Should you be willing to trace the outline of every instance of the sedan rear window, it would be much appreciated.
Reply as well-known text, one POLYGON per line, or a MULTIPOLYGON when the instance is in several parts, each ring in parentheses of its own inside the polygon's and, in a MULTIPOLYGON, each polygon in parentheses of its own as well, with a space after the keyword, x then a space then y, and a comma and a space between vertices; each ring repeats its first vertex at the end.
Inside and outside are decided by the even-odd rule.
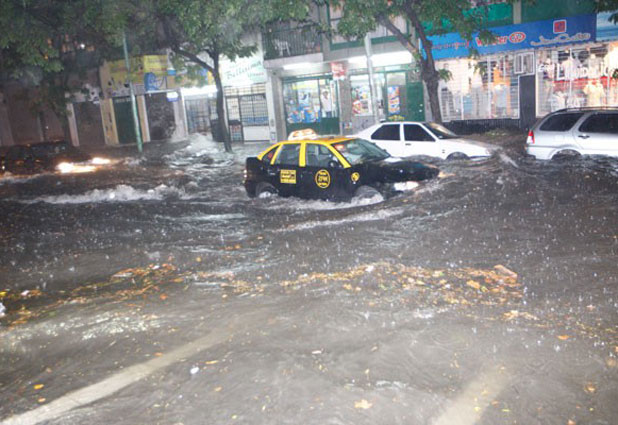
POLYGON ((377 140, 395 140, 400 141, 400 124, 387 124, 382 126, 372 134, 371 138, 377 140))
POLYGON ((550 117, 541 125, 540 130, 543 131, 553 131, 558 132, 567 131, 571 129, 574 125, 584 114, 580 112, 575 113, 566 113, 554 115, 550 117))

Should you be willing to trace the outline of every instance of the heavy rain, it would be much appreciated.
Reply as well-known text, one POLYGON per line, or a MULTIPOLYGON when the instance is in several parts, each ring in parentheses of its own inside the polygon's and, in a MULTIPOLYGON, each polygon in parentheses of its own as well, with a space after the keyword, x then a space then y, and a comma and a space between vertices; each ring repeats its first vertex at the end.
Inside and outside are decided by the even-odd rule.
MULTIPOLYGON (((498 100, 469 107, 487 109, 491 116, 458 120, 449 113, 471 113, 463 103, 473 101, 473 78, 449 77, 470 90, 439 87, 438 106, 444 125, 470 135, 465 138, 494 146, 486 157, 412 155, 411 160, 439 170, 439 175, 387 195, 341 199, 305 199, 301 196, 250 196, 244 185, 249 171, 247 159, 259 155, 306 125, 320 134, 303 133, 302 143, 324 143, 337 158, 347 160, 336 136, 360 133, 384 117, 389 121, 424 122, 436 115, 425 92, 424 119, 409 119, 410 78, 423 87, 411 64, 359 64, 368 86, 353 85, 362 79, 352 59, 340 80, 327 83, 296 68, 275 87, 271 66, 283 73, 291 56, 329 58, 338 39, 322 34, 332 51, 315 51, 315 45, 274 44, 273 51, 260 52, 268 77, 265 98, 280 102, 261 120, 234 122, 232 102, 259 95, 237 91, 225 98, 229 133, 242 126, 244 141, 220 133, 214 93, 204 94, 210 115, 204 129, 191 120, 190 103, 198 95, 170 87, 134 93, 135 81, 107 94, 103 79, 109 63, 101 64, 98 98, 70 103, 75 111, 83 101, 100 109, 100 144, 84 141, 79 112, 66 118, 77 127, 66 139, 96 160, 26 172, 11 171, 9 145, 36 147, 13 122, 10 88, 0 112, 0 142, 4 172, 0 179, 0 424, 383 424, 480 425, 513 424, 610 425, 618 413, 618 154, 590 156, 565 148, 552 160, 536 159, 529 149, 543 143, 543 116, 561 109, 544 110, 545 56, 564 61, 557 46, 531 51, 538 68, 532 82, 536 112, 523 123, 525 87, 514 87, 502 112, 498 100), (306 105, 302 124, 287 115, 290 89, 300 93, 312 84, 338 93, 330 107, 318 99, 320 120, 312 121, 306 105), (126 113, 126 122, 139 128, 129 143, 121 141, 122 123, 110 110, 126 113), (136 113, 113 102, 137 98, 136 113), (389 71, 404 77, 401 85, 388 86, 389 71), (272 133, 250 139, 250 130, 260 127, 272 133), (339 128, 318 127, 337 117, 339 128), (454 111, 452 92, 459 97, 462 107, 454 111), (346 107, 351 119, 349 128, 343 123, 346 107), (376 71, 375 84, 365 78, 376 71)), ((604 77, 598 77, 609 107, 616 88, 604 77)), ((570 110, 585 127, 590 112, 578 105, 570 110)), ((299 146, 300 169, 309 166, 309 146, 299 146)), ((601 51, 599 45, 584 44, 588 60, 601 51)), ((262 22, 263 37, 283 36, 262 22)), ((497 3, 526 13, 534 6, 497 3)), ((347 1, 351 16, 363 1, 347 1)), ((581 22, 571 15, 568 22, 582 32, 581 22)), ((359 44, 355 48, 370 57, 370 46, 359 44)), ((482 87, 495 84, 495 68, 482 87)), ((510 22, 527 32, 531 23, 510 22)), ((16 53, 0 43, 5 58, 16 53)), ((176 73, 170 58, 168 83, 176 73)), ((600 114, 617 112, 615 108, 599 108, 600 114)), ((0 65, 0 81, 10 81, 0 65)), ((328 165, 335 186, 336 167, 328 165)), ((339 72, 329 64, 328 78, 339 72)), ((19 1, 11 12, 21 16, 19 1)), ((400 136, 409 141, 404 123, 400 136)), ((498 56, 484 60, 490 67, 498 56)))
POLYGON ((59 417, 37 413, 47 423, 127 423, 226 423, 233 420, 252 423, 456 423, 454 418, 470 416, 471 423, 530 423, 542 418, 608 423, 615 414, 617 338, 616 334, 617 162, 609 160, 546 164, 528 160, 509 148, 484 161, 435 161, 445 177, 424 184, 415 191, 380 202, 336 203, 285 198, 249 199, 242 188, 243 159, 266 145, 246 145, 231 154, 199 134, 186 143, 165 145, 138 159, 123 159, 95 174, 72 176, 50 174, 2 179, 2 268, 3 302, 10 313, 4 324, 2 344, 3 417, 29 411, 44 399, 56 400, 59 417), (110 395, 100 388, 80 403, 72 398, 73 391, 102 384, 107 379, 127 381, 110 395))

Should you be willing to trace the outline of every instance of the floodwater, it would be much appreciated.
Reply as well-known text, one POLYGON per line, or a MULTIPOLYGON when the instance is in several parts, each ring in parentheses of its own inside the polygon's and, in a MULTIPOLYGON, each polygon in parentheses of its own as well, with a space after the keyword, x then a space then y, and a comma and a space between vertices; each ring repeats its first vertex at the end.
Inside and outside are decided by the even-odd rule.
POLYGON ((0 418, 4 423, 91 424, 517 424, 614 424, 618 410, 618 160, 600 159, 561 163, 529 160, 511 148, 483 161, 434 162, 445 176, 397 197, 377 203, 334 203, 288 198, 248 199, 242 186, 244 157, 259 152, 265 145, 240 145, 233 156, 222 152, 219 146, 198 135, 186 143, 149 150, 144 159, 122 159, 94 174, 0 178, 0 289, 7 312, 0 325, 0 418))

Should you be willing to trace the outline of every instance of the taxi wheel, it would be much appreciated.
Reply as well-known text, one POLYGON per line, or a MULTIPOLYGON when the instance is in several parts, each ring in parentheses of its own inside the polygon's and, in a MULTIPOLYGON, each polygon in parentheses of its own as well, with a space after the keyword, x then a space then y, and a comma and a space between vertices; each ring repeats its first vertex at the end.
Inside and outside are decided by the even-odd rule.
POLYGON ((264 182, 261 182, 257 184, 255 193, 257 198, 268 198, 277 195, 277 191, 276 191, 275 187, 268 183, 264 182))
POLYGON ((383 200, 383 195, 376 189, 370 186, 361 186, 355 191, 354 199, 363 200, 368 199, 372 199, 378 197, 380 201, 383 200))

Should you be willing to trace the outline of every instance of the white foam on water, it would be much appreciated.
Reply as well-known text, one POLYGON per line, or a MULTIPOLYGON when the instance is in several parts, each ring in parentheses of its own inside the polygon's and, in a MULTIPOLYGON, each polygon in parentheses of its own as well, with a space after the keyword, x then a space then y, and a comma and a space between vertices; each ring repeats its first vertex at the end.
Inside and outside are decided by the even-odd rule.
POLYGON ((183 190, 164 185, 160 185, 152 189, 144 190, 121 184, 111 189, 95 189, 79 195, 72 195, 44 196, 25 201, 29 203, 42 202, 57 204, 75 204, 105 202, 127 202, 141 200, 160 200, 172 196, 177 196, 183 199, 189 198, 183 190))
POLYGON ((266 209, 289 210, 295 211, 302 210, 339 210, 355 208, 370 205, 377 204, 384 201, 382 195, 377 195, 373 197, 361 199, 353 199, 349 202, 337 202, 317 200, 305 200, 298 198, 282 198, 275 196, 271 198, 257 200, 257 202, 263 202, 266 209))
POLYGON ((501 150, 498 154, 498 157, 502 162, 512 166, 516 168, 520 168, 519 167, 515 161, 505 153, 502 151, 501 150))
POLYGON ((358 214, 351 215, 347 217, 340 219, 329 220, 311 221, 289 226, 275 231, 276 232, 285 232, 303 230, 308 230, 322 227, 339 226, 347 224, 351 224, 364 222, 384 220, 403 214, 404 210, 400 208, 388 210, 370 211, 358 214))
POLYGON ((34 175, 15 175, 9 172, 5 173, 0 175, 0 185, 4 184, 15 183, 20 183, 29 181, 34 180, 43 176, 47 173, 42 173, 34 175))

